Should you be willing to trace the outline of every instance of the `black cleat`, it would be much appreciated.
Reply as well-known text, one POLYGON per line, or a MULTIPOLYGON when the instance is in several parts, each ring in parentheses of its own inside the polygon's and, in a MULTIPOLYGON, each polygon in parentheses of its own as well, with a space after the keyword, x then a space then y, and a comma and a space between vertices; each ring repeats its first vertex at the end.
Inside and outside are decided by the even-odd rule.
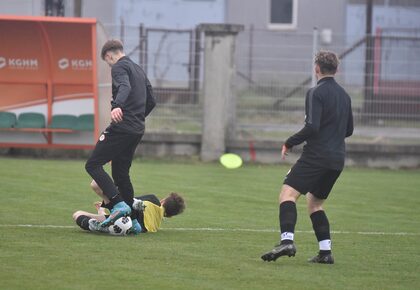
POLYGON ((308 262, 313 263, 330 264, 334 264, 334 259, 331 253, 329 254, 327 254, 323 255, 319 254, 310 259, 308 259, 308 262))
POLYGON ((292 257, 290 256, 295 256, 296 252, 296 248, 293 242, 289 244, 279 244, 275 246, 275 248, 261 256, 261 259, 268 262, 273 261, 282 256, 286 256, 292 257))

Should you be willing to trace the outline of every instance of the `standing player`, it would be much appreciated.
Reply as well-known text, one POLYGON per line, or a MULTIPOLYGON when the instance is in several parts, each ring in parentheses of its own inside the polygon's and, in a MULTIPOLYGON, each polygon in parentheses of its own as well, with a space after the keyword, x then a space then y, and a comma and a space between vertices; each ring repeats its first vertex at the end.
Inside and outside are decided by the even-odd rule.
POLYGON ((351 136, 353 132, 353 119, 350 97, 340 85, 336 83, 334 76, 338 68, 339 60, 335 53, 326 51, 319 51, 315 58, 315 71, 318 82, 316 86, 307 92, 305 104, 305 126, 299 132, 287 139, 281 150, 283 160, 291 148, 306 141, 301 157, 286 175, 279 197, 279 217, 281 233, 280 242, 274 249, 262 255, 263 261, 274 261, 281 256, 295 256, 296 250, 294 243, 294 234, 297 217, 296 202, 301 194, 306 195, 308 212, 310 216, 315 234, 318 241, 320 250, 318 255, 308 261, 314 263, 334 264, 334 260, 331 251, 331 242, 329 222, 322 207, 344 166, 345 154, 345 138, 351 136))
POLYGON ((85 167, 87 171, 101 189, 106 197, 106 206, 110 209, 111 215, 98 226, 105 227, 120 217, 129 215, 131 211, 130 204, 126 203, 133 200, 133 187, 130 180, 129 171, 135 151, 145 131, 145 118, 152 110, 156 103, 152 93, 152 88, 144 71, 128 57, 124 53, 123 46, 120 40, 109 40, 104 45, 101 52, 102 59, 111 66, 112 81, 111 124, 101 135, 85 167), (104 170, 102 166, 112 160, 112 179, 104 170))

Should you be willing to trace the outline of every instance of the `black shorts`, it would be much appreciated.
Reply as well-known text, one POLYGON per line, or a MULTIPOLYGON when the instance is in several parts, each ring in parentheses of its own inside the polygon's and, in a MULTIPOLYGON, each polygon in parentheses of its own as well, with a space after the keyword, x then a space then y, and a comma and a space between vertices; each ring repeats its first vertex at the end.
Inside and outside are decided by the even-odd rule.
POLYGON ((316 197, 320 199, 326 199, 331 191, 337 179, 341 175, 341 170, 336 170, 320 167, 314 166, 313 164, 309 164, 304 161, 298 160, 296 164, 292 167, 285 177, 284 184, 286 184, 297 190, 300 193, 305 195, 308 191, 316 197))

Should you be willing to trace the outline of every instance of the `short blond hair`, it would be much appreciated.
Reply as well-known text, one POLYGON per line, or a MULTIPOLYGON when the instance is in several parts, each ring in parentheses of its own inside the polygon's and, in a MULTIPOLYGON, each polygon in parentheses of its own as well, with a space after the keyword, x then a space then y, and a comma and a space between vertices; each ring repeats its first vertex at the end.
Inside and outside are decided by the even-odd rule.
POLYGON ((338 56, 334 52, 323 50, 321 50, 316 54, 315 59, 315 64, 319 65, 321 73, 324 74, 335 74, 337 71, 338 66, 340 62, 338 56))

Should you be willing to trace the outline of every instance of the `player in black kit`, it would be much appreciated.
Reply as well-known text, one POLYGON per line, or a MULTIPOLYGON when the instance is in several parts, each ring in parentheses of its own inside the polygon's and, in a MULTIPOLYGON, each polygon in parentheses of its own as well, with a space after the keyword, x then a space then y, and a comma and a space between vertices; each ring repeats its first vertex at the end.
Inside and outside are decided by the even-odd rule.
POLYGON ((306 195, 308 211, 310 216, 315 234, 319 243, 319 254, 308 261, 314 263, 334 264, 334 260, 331 251, 331 242, 329 222, 322 206, 344 167, 345 153, 345 138, 351 136, 353 132, 353 118, 350 97, 340 85, 334 79, 339 62, 338 58, 335 53, 327 51, 319 51, 315 58, 315 72, 318 80, 317 85, 309 90, 306 95, 305 108, 305 124, 302 130, 288 138, 282 148, 282 158, 284 159, 290 149, 306 141, 303 150, 302 155, 286 176, 279 197, 280 243, 271 250, 260 257, 265 261, 274 261, 281 256, 295 256, 296 250, 294 243, 294 234, 297 217, 296 202, 301 194, 306 195))
POLYGON ((112 84, 111 118, 112 122, 101 135, 90 157, 85 166, 86 170, 106 196, 104 200, 106 207, 110 209, 110 216, 103 221, 97 226, 105 228, 120 217, 130 215, 134 192, 130 178, 129 171, 135 151, 145 131, 145 119, 152 110, 156 103, 152 91, 151 85, 144 71, 128 57, 124 53, 123 46, 120 40, 109 40, 104 45, 101 52, 102 59, 111 66, 112 84), (112 160, 112 178, 104 171, 103 166, 112 160))

